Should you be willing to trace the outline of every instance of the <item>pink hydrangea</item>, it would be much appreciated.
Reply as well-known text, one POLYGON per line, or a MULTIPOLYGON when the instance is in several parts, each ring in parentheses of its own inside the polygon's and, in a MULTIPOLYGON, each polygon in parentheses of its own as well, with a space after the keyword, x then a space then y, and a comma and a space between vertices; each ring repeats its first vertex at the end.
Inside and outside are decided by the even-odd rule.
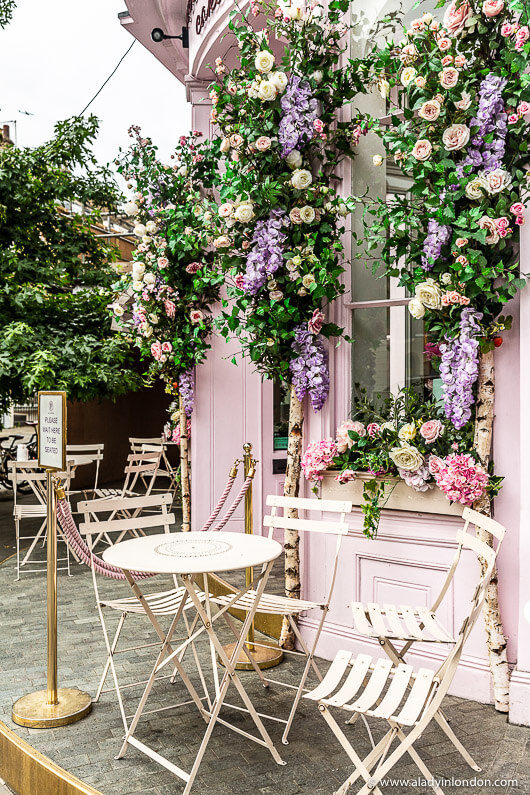
POLYGON ((322 473, 333 464, 333 458, 338 455, 337 445, 333 439, 325 439, 323 440, 310 442, 305 452, 302 457, 301 464, 305 476, 308 481, 319 481, 323 478, 322 473))
POLYGON ((337 429, 336 438, 337 449, 341 453, 352 447, 354 443, 353 439, 349 435, 349 431, 353 431, 363 438, 366 434, 366 430, 363 424, 359 421, 345 420, 337 429))
POLYGON ((435 475, 436 483, 450 501, 455 501, 468 506, 481 497, 488 483, 488 475, 470 454, 450 454, 444 461, 435 475))

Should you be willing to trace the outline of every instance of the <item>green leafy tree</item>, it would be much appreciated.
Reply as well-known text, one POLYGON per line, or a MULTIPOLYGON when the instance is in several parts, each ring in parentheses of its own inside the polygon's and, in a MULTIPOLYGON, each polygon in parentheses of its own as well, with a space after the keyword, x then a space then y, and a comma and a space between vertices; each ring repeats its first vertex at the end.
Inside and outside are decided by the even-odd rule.
POLYGON ((3 28, 11 21, 12 17, 16 4, 14 0, 0 0, 0 27, 3 28))
POLYGON ((114 252, 96 237, 101 208, 114 209, 121 197, 109 171, 96 163, 90 147, 98 131, 97 118, 76 118, 56 124, 54 139, 40 147, 21 149, 7 145, 0 152, 0 406, 4 411, 11 401, 23 402, 40 389, 60 389, 66 391, 70 399, 85 400, 118 396, 141 385, 141 379, 135 370, 130 345, 112 332, 107 307, 112 298, 114 252))

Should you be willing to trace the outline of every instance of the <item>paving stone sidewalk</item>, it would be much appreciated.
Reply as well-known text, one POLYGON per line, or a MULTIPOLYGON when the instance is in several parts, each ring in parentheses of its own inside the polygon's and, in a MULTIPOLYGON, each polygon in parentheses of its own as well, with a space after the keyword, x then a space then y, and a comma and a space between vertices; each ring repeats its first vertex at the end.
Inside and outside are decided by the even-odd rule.
MULTIPOLYGON (((17 584, 13 557, 0 565, 0 589, 3 605, 0 639, 1 668, 0 719, 48 757, 106 795, 148 794, 153 795, 179 795, 184 787, 173 775, 131 747, 123 760, 115 760, 124 731, 112 693, 105 695, 89 717, 74 725, 52 730, 25 729, 10 723, 11 704, 21 695, 45 687, 45 576, 26 574, 17 584)), ((269 731, 287 765, 277 767, 267 750, 218 725, 215 729, 193 790, 199 795, 296 795, 300 793, 331 795, 352 771, 347 758, 313 704, 302 702, 287 747, 281 744, 281 725, 267 721, 269 731)), ((444 704, 453 727, 482 767, 481 774, 471 771, 437 727, 429 727, 416 746, 435 776, 457 780, 443 788, 447 795, 483 793, 518 793, 530 795, 530 729, 512 726, 493 707, 451 697, 444 704), (502 785, 499 780, 517 780, 518 784, 502 785)), ((94 694, 105 656, 103 639, 94 605, 91 578, 87 569, 74 563, 73 576, 59 575, 59 686, 76 686, 94 694)), ((188 706, 143 718, 137 736, 186 770, 191 767, 205 728, 194 707, 188 706)), ((240 674, 255 705, 261 711, 286 716, 293 692, 283 688, 263 689, 252 672, 240 674)), ((117 673, 125 682, 146 676, 152 663, 153 649, 144 649, 120 658, 117 673)), ((393 770, 394 778, 409 779, 408 785, 398 784, 386 789, 394 794, 433 792, 428 786, 416 786, 420 771, 406 758, 393 770)), ((181 700, 182 686, 165 681, 156 685, 149 703, 151 709, 171 703, 169 699, 181 700)), ((153 639, 144 616, 132 616, 123 642, 148 642, 153 639)), ((288 662, 275 669, 274 677, 293 684, 300 674, 299 662, 288 662)), ((350 729, 358 754, 365 756, 371 745, 360 722, 350 729)), ((247 715, 227 708, 224 717, 245 729, 254 730, 247 715)), ((127 584, 103 581, 103 592, 130 596, 127 584)), ((139 696, 139 688, 125 690, 126 711, 134 712, 139 696)), ((203 664, 208 669, 209 650, 204 643, 198 645, 203 664)), ((382 735, 381 723, 372 723, 376 740, 382 735)), ((156 590, 172 585, 157 577, 156 590)), ((229 702, 240 703, 231 688, 229 702)), ((191 674, 193 668, 190 656, 186 664, 191 674)), ((191 679, 199 686, 197 675, 191 679)))

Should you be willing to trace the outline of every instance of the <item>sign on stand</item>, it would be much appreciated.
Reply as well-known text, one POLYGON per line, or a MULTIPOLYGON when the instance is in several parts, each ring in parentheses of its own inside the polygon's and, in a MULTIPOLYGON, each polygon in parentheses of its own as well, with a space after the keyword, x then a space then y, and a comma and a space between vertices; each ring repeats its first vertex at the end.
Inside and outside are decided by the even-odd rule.
POLYGON ((45 469, 64 471, 66 467, 66 392, 38 392, 38 460, 39 466, 45 469))

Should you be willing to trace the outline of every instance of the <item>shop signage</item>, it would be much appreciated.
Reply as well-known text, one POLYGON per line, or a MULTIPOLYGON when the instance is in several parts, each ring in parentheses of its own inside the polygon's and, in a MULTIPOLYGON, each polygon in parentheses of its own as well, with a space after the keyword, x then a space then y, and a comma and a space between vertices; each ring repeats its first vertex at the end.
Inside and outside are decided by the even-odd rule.
POLYGON ((202 6, 196 15, 195 20, 195 28, 197 35, 200 35, 204 29, 206 23, 212 15, 216 8, 221 5, 222 0, 208 0, 207 4, 202 6))
POLYGON ((40 467, 48 469, 61 470, 66 469, 66 392, 51 392, 39 391, 38 396, 38 462, 40 467))

